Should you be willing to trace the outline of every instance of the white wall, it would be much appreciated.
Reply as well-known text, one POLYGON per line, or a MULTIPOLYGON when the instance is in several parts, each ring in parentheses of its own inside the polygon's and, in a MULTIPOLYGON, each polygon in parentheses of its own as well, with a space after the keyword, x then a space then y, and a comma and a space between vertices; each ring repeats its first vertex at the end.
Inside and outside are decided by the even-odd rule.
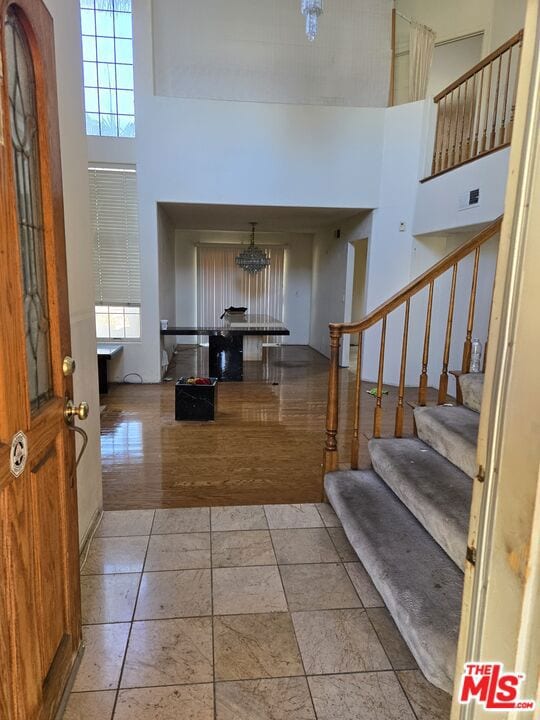
MULTIPOLYGON (((291 334, 280 339, 284 344, 292 344, 307 345, 309 340, 309 325, 311 301, 312 255, 312 235, 307 233, 279 233, 257 232, 257 242, 262 245, 285 245, 284 304, 284 322, 291 334)), ((245 243, 249 237, 249 233, 237 232, 185 231, 177 230, 176 235, 176 317, 178 326, 192 326, 197 324, 197 243, 224 243, 228 244, 245 243)), ((179 344, 196 342, 196 337, 180 336, 176 339, 179 344)))
MULTIPOLYGON (((425 138, 429 131, 430 118, 426 101, 388 108, 384 115, 382 152, 380 162, 380 182, 376 209, 367 217, 360 218, 341 228, 341 238, 336 241, 331 230, 316 235, 314 243, 313 284, 310 345, 325 355, 329 355, 328 324, 332 322, 347 322, 351 320, 354 273, 354 252, 349 242, 368 237, 368 248, 365 299, 366 313, 372 310, 405 285, 410 279, 411 257, 413 241, 412 227, 418 181, 422 174, 425 152, 425 138), (405 229, 399 230, 402 222, 405 229)), ((367 379, 373 379, 377 373, 379 328, 365 333, 364 372, 367 379)), ((349 339, 346 335, 343 344, 341 363, 348 366, 348 351, 349 339)), ((389 348, 391 355, 394 347, 390 339, 389 348)), ((395 368, 390 368, 390 374, 395 373, 395 368)))
POLYGON ((427 90, 427 97, 431 97, 436 95, 479 62, 482 57, 483 35, 477 35, 470 37, 464 38, 440 45, 435 45, 427 90))
MULTIPOLYGON (((351 241, 368 237, 365 312, 370 312, 480 229, 482 223, 492 220, 502 212, 506 169, 502 151, 422 184, 418 180, 424 176, 429 153, 425 138, 433 132, 433 116, 431 105, 428 101, 389 108, 385 115, 383 152, 381 166, 380 202, 377 207, 354 228, 342 227, 340 240, 334 238, 333 228, 315 235, 313 255, 313 282, 310 344, 322 354, 329 356, 328 323, 346 322, 359 317, 352 317, 354 277, 354 254, 351 241), (456 189, 461 183, 460 172, 481 186, 481 207, 458 213, 456 189), (466 225, 475 226, 467 233, 449 232, 466 225), (430 233, 422 238, 419 233, 430 233)), ((446 274, 437 284, 434 297, 429 375, 431 384, 437 385, 440 374, 447 316, 450 275, 446 274)), ((485 342, 497 243, 493 241, 483 249, 479 275, 477 310, 474 332, 485 342)), ((412 301, 406 382, 412 386, 418 383, 427 296, 427 290, 412 301)), ((461 265, 458 277, 454 335, 450 368, 460 368, 472 269, 472 258, 461 265)), ((388 317, 384 383, 398 384, 403 322, 403 308, 388 317)), ((377 379, 381 327, 380 323, 364 334, 363 378, 371 382, 377 379)), ((348 365, 348 339, 345 335, 341 357, 342 365, 348 365)))
POLYGON ((310 44, 305 35, 305 21, 300 12, 300 3, 289 0, 266 0, 260 3, 249 0, 206 0, 200 3, 189 0, 154 0, 152 22, 154 31, 155 91, 158 96, 340 106, 379 107, 386 106, 390 74, 391 0, 333 0, 325 5, 316 41, 310 44))
POLYGON ((78 402, 85 400, 90 404, 90 414, 83 426, 89 437, 87 449, 78 469, 79 536, 82 541, 102 504, 102 491, 99 435, 100 431, 94 308, 94 287, 92 275, 87 270, 92 267, 92 256, 86 147, 83 117, 82 72, 79 5, 61 0, 46 0, 46 4, 54 19, 63 181, 72 349, 77 366, 74 376, 74 399, 78 402))
POLYGON ((136 165, 137 154, 136 145, 136 140, 132 138, 122 138, 87 136, 88 160, 89 164, 98 164, 126 166, 131 166, 136 165))
MULTIPOLYGON (((158 273, 159 301, 159 309, 160 319, 167 319, 170 325, 176 325, 176 283, 175 260, 175 231, 167 215, 162 209, 158 207, 158 256, 159 260, 158 273)), ((170 360, 176 341, 173 336, 162 336, 162 346, 170 360)), ((167 366, 163 366, 164 371, 167 366)))
POLYGON ((353 286, 352 298, 351 319, 353 321, 359 320, 365 313, 365 293, 367 266, 368 239, 361 240, 353 241, 354 255, 353 286))
MULTIPOLYGON (((198 233, 177 230, 175 234, 175 257, 176 317, 177 325, 191 327, 197 325, 197 243, 199 239, 198 233)), ((192 344, 198 342, 198 336, 178 336, 175 341, 179 344, 192 344)))
MULTIPOLYGON (((426 97, 434 96, 479 62, 483 54, 484 36, 482 32, 481 34, 450 41, 435 45, 432 64, 430 71, 426 97)), ((399 105, 409 101, 409 75, 410 63, 409 38, 410 24, 398 15, 396 21, 396 53, 394 91, 394 104, 399 105)))
POLYGON ((526 10, 527 4, 527 0, 493 0, 493 19, 491 43, 491 48, 494 49, 498 47, 514 34, 524 27, 526 10))
POLYGON ((441 41, 463 36, 472 33, 483 31, 484 37, 482 55, 486 55, 518 31, 524 24, 526 0, 460 0, 452 2, 433 2, 433 0, 396 0, 396 9, 405 15, 429 26, 436 32, 436 40, 441 41))
POLYGON ((157 97, 153 95, 153 58, 151 0, 134 0, 136 126, 137 157, 142 276, 142 337, 138 357, 133 359, 133 368, 148 382, 159 381, 159 310, 156 203, 165 202, 272 205, 310 207, 372 207, 377 203, 380 171, 380 150, 384 110, 209 101, 157 97))
POLYGON ((413 230, 415 235, 430 234, 489 222, 497 218, 503 211, 506 182, 508 170, 509 148, 504 148, 498 151, 429 180, 418 187, 414 217, 413 230), (480 188, 480 203, 466 210, 459 211, 459 198, 462 192, 480 188))
MULTIPOLYGON (((329 357, 329 336, 328 325, 333 322, 347 322, 351 320, 354 255, 350 243, 357 240, 370 237, 372 217, 370 213, 361 213, 340 225, 340 238, 336 238, 335 233, 338 228, 328 228, 315 234, 313 246, 311 315, 309 344, 320 353, 329 357)), ((346 342, 342 351, 342 364, 348 364, 348 342, 346 342)))

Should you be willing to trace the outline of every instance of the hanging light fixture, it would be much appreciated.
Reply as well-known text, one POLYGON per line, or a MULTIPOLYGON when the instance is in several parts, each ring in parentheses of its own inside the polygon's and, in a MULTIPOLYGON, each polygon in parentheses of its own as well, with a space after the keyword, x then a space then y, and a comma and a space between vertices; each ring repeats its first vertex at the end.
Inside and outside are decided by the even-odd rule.
POLYGON ((313 42, 317 34, 318 28, 318 17, 323 14, 323 0, 301 0, 301 12, 306 18, 306 34, 310 42, 313 42))
POLYGON ((251 274, 255 274, 263 270, 270 265, 270 260, 263 250, 255 245, 255 228, 258 222, 251 222, 250 224, 252 227, 251 234, 250 245, 245 249, 236 257, 235 261, 238 266, 245 271, 251 274))

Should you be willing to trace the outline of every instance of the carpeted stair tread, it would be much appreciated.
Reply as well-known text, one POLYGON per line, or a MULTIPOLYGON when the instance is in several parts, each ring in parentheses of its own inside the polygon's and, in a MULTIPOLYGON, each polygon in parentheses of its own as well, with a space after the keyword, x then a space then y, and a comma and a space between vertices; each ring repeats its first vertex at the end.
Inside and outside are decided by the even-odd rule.
POLYGON ((481 408, 484 380, 484 373, 468 373, 459 376, 459 381, 463 399, 464 406, 473 411, 480 413, 481 408))
POLYGON ((465 559, 472 490, 472 479, 418 438, 406 438, 370 439, 368 446, 373 467, 377 473, 457 565, 462 570, 465 559))
POLYGON ((479 419, 479 414, 463 406, 447 406, 442 405, 431 407, 415 407, 414 414, 418 437, 437 452, 459 468, 470 477, 475 477, 477 472, 476 453, 479 419))
POLYGON ((463 575, 440 547, 373 470, 329 472, 325 478, 326 494, 341 522, 349 540, 384 600, 392 616, 426 678, 435 685, 451 693, 460 619, 463 575))

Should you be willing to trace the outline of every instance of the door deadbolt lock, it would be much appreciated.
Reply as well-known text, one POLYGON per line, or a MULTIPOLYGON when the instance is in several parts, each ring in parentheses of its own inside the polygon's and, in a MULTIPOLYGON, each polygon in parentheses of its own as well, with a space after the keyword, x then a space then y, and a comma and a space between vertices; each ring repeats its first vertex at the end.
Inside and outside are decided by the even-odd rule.
POLYGON ((75 405, 72 400, 67 400, 65 405, 64 412, 64 417, 67 422, 70 423, 76 418, 80 420, 86 420, 89 414, 89 407, 88 403, 84 402, 79 403, 79 405, 75 405))
POLYGON ((76 363, 74 359, 70 356, 66 356, 63 360, 62 369, 64 376, 72 376, 75 371, 76 367, 76 363))

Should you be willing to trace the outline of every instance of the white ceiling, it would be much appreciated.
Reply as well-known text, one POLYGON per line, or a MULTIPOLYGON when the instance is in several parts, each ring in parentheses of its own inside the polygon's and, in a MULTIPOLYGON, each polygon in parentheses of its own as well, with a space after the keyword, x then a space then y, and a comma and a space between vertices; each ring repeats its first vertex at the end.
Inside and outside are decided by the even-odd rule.
POLYGON ((322 228, 338 227, 344 220, 368 211, 362 209, 346 208, 317 208, 295 207, 255 206, 200 204, 159 203, 159 207, 163 209, 176 229, 191 230, 246 231, 250 229, 249 222, 254 221, 258 222, 257 231, 276 232, 301 232, 312 233, 322 228))

